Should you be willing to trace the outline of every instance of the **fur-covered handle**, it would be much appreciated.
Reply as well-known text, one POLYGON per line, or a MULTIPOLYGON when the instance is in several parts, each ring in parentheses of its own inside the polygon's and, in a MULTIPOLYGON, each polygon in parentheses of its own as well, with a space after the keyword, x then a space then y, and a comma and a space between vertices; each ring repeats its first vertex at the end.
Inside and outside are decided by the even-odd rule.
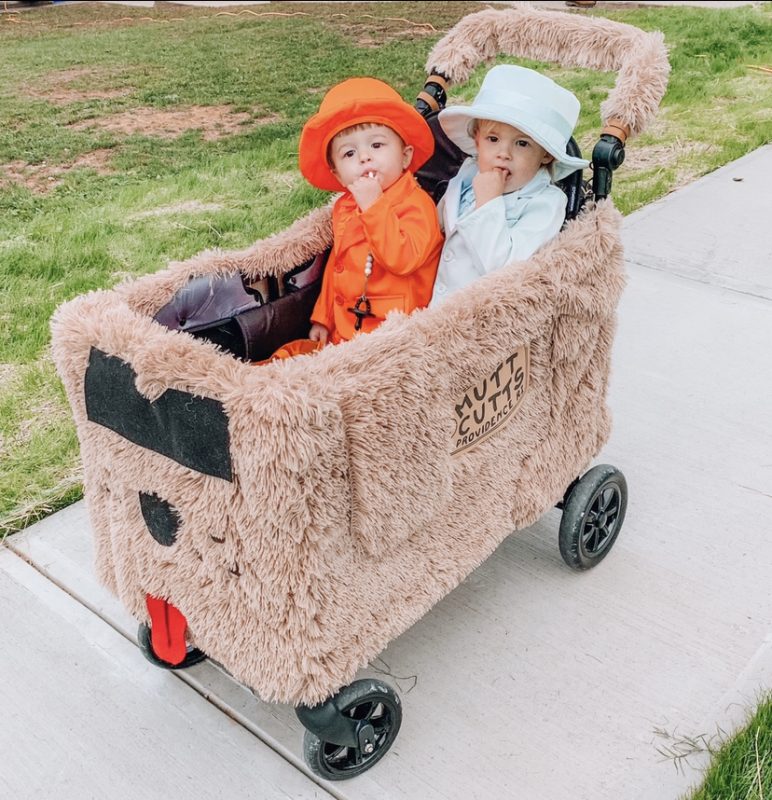
POLYGON ((478 64, 490 61, 500 54, 618 73, 617 82, 600 108, 603 125, 611 121, 625 125, 633 136, 641 133, 654 118, 666 89, 670 68, 663 33, 657 32, 647 33, 633 26, 601 18, 549 11, 524 6, 505 10, 486 10, 464 17, 432 49, 426 63, 427 74, 440 73, 454 83, 466 81, 478 64))

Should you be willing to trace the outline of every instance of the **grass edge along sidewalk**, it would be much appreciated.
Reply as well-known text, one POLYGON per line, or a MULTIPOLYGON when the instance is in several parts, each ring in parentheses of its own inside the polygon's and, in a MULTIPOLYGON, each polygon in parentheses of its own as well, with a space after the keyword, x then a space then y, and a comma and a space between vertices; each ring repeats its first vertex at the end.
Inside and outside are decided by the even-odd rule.
POLYGON ((772 689, 759 698, 756 710, 747 709, 747 719, 744 726, 731 734, 721 731, 711 736, 707 734, 680 740, 660 750, 663 757, 673 761, 676 768, 681 768, 681 762, 695 756, 710 759, 702 783, 698 789, 683 796, 683 800, 762 800, 772 797, 772 689))

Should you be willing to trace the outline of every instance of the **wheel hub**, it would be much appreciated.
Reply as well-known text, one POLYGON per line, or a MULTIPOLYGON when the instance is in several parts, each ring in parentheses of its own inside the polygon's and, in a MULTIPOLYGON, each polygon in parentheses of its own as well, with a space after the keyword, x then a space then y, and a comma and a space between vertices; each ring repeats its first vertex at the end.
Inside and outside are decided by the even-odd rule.
POLYGON ((604 550, 609 541, 617 518, 619 493, 613 485, 598 494, 592 504, 584 535, 582 539, 582 547, 586 553, 595 556, 604 550))
POLYGON ((375 731, 373 725, 368 723, 362 725, 357 732, 357 737, 360 751, 365 755, 371 755, 375 749, 375 731))

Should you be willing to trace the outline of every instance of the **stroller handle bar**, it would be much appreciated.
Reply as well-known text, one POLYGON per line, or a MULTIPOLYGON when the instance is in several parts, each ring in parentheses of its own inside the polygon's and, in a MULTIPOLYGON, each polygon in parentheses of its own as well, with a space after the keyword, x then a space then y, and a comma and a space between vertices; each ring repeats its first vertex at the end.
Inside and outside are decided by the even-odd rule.
POLYGON ((538 9, 528 6, 501 10, 484 10, 464 17, 432 48, 426 63, 427 83, 444 78, 443 89, 450 83, 459 83, 467 80, 476 66, 492 60, 500 54, 556 63, 568 67, 580 67, 619 73, 615 85, 599 109, 605 132, 624 142, 627 138, 641 133, 654 118, 666 89, 670 68, 663 33, 657 32, 647 33, 633 26, 604 19, 538 9))

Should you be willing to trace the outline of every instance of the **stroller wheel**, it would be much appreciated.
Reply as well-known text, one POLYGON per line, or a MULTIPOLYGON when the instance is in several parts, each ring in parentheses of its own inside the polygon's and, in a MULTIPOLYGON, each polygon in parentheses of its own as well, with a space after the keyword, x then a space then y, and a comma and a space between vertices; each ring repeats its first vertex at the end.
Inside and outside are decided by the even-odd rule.
POLYGON ((172 664, 158 657, 152 648, 151 635, 151 629, 147 624, 141 623, 138 629, 138 644, 145 658, 156 666, 161 668, 174 670, 187 668, 206 659, 206 654, 197 648, 192 647, 188 647, 186 655, 183 661, 178 664, 172 664))
POLYGON ((383 757, 392 745, 399 731, 402 717, 400 698, 393 689, 379 680, 363 679, 346 686, 332 698, 313 708, 299 707, 296 713, 306 728, 304 736, 304 759, 313 772, 328 780, 344 780, 365 772, 383 757))
POLYGON ((588 569, 596 565, 607 555, 618 535, 624 520, 627 503, 627 486, 623 473, 611 465, 599 465, 592 468, 569 488, 564 504, 559 534, 559 544, 561 556, 569 567, 578 570, 588 569))

